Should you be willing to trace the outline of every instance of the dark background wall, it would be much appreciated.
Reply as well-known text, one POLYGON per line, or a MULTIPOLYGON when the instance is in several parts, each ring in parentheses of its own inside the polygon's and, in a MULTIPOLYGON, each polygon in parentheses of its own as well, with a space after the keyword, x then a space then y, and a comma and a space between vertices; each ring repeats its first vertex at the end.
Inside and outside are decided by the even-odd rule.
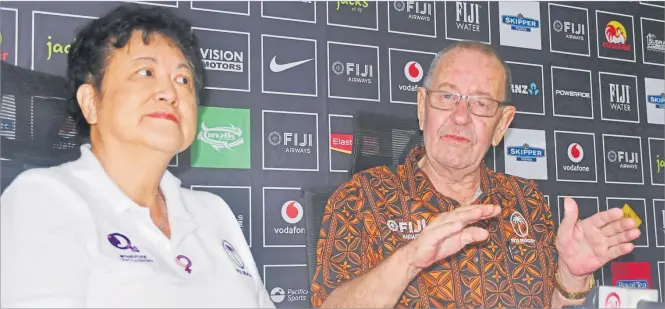
MULTIPOLYGON (((472 39, 489 43, 508 61, 513 73, 513 101, 519 112, 502 145, 491 150, 489 164, 499 171, 535 179, 548 197, 557 221, 562 196, 576 196, 584 218, 600 210, 628 204, 643 221, 635 252, 623 259, 652 262, 653 288, 663 289, 664 264, 663 206, 665 175, 663 82, 665 41, 662 2, 529 2, 327 2, 207 2, 167 1, 144 5, 165 5, 193 23, 208 65, 206 99, 201 109, 200 134, 191 149, 175 157, 170 168, 186 186, 219 194, 232 206, 241 224, 269 291, 284 289, 287 298, 273 297, 278 307, 307 307, 307 278, 305 240, 300 191, 303 186, 337 185, 347 179, 349 135, 353 113, 361 109, 415 117, 415 91, 436 52, 457 40, 472 39), (534 155, 505 155, 509 149, 530 149, 534 155), (516 20, 527 21, 526 27, 506 24, 516 20), (303 61, 287 69, 282 65, 303 61), (628 35, 616 36, 617 28, 628 35)), ((67 47, 79 26, 102 15, 122 2, 1 2, 2 59, 23 67, 61 75, 65 73, 67 47)), ((2 134, 11 134, 11 115, 4 113, 2 134)), ((596 276, 606 284, 612 284, 608 265, 596 276)))

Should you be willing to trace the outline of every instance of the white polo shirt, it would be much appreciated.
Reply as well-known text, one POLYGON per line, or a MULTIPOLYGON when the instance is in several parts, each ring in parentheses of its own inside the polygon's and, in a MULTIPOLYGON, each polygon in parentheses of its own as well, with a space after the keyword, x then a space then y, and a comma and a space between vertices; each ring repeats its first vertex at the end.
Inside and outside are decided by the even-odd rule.
POLYGON ((78 160, 55 167, 34 169, 21 173, 5 191, 0 200, 1 269, 0 306, 5 307, 231 307, 275 308, 261 280, 250 250, 234 215, 227 204, 219 197, 210 193, 180 188, 180 180, 167 171, 160 184, 165 196, 172 236, 167 239, 152 222, 147 208, 138 206, 125 195, 106 174, 87 144, 81 147, 82 156, 78 160))

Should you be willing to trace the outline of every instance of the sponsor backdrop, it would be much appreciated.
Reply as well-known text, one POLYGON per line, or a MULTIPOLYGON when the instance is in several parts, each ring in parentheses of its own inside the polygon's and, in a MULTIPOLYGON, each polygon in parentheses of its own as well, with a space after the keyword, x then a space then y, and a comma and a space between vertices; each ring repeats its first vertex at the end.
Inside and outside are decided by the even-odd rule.
MULTIPOLYGON (((512 97, 519 113, 501 145, 492 150, 489 165, 499 171, 536 180, 548 198, 558 225, 564 195, 577 197, 582 218, 611 207, 621 207, 639 218, 641 234, 634 253, 624 260, 650 262, 651 287, 663 289, 665 151, 663 128, 665 122, 664 79, 665 39, 662 2, 603 3, 492 2, 480 1, 439 2, 423 1, 374 2, 362 1, 226 2, 163 1, 143 4, 168 7, 192 22, 201 43, 200 53, 205 60, 208 98, 200 109, 198 134, 192 147, 173 159, 170 169, 182 179, 185 186, 218 194, 231 205, 256 258, 262 277, 278 307, 290 308, 309 307, 304 225, 301 187, 338 185, 346 179, 351 150, 352 115, 359 110, 377 110, 396 115, 416 115, 416 91, 437 51, 459 40, 477 40, 493 46, 507 61, 513 73, 512 97)), ((64 75, 69 45, 77 29, 121 2, 2 2, 0 54, 2 60, 44 72, 64 75)), ((3 134, 12 135, 11 113, 3 113, 3 134)), ((609 265, 596 275, 605 284, 613 283, 609 265)))

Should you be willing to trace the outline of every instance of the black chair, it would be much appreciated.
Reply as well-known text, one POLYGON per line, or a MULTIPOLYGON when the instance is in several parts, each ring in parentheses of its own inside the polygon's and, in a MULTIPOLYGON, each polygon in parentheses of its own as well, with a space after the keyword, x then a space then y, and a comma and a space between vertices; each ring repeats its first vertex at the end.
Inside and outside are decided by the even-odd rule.
MULTIPOLYGON (((403 162, 411 149, 417 145, 422 145, 422 135, 415 116, 410 118, 363 112, 359 112, 354 116, 353 129, 353 139, 352 162, 349 168, 349 178, 356 173, 379 165, 390 165, 403 162)), ((325 205, 338 186, 325 187, 302 188, 302 196, 304 197, 305 209, 307 245, 309 282, 312 282, 316 268, 316 248, 321 226, 325 205)))
POLYGON ((3 159, 0 175, 3 189, 21 172, 30 168, 54 166, 78 158, 80 154, 79 147, 84 142, 77 133, 76 126, 68 110, 67 99, 69 95, 65 78, 19 67, 5 62, 0 62, 0 70, 2 71, 0 88, 2 100, 0 107, 0 155, 3 159))
POLYGON ((403 163, 408 152, 417 145, 422 144, 423 140, 422 133, 419 128, 417 118, 414 112, 414 117, 395 116, 376 113, 364 112, 358 112, 354 117, 352 161, 352 165, 349 171, 349 177, 357 173, 370 168, 383 165, 391 165, 403 163))
POLYGON ((317 187, 302 190, 302 195, 304 199, 305 207, 306 230, 307 240, 307 246, 309 281, 311 283, 313 279, 316 268, 317 242, 319 237, 325 206, 328 200, 337 188, 338 187, 317 187))

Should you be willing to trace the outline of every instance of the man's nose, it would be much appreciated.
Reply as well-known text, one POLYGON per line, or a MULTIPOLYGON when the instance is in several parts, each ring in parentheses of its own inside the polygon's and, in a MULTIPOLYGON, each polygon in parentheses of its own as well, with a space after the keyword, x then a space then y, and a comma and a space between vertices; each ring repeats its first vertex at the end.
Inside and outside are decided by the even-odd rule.
POLYGON ((453 110, 451 116, 455 123, 458 124, 466 124, 470 122, 471 120, 471 114, 468 108, 467 98, 461 98, 453 110))

